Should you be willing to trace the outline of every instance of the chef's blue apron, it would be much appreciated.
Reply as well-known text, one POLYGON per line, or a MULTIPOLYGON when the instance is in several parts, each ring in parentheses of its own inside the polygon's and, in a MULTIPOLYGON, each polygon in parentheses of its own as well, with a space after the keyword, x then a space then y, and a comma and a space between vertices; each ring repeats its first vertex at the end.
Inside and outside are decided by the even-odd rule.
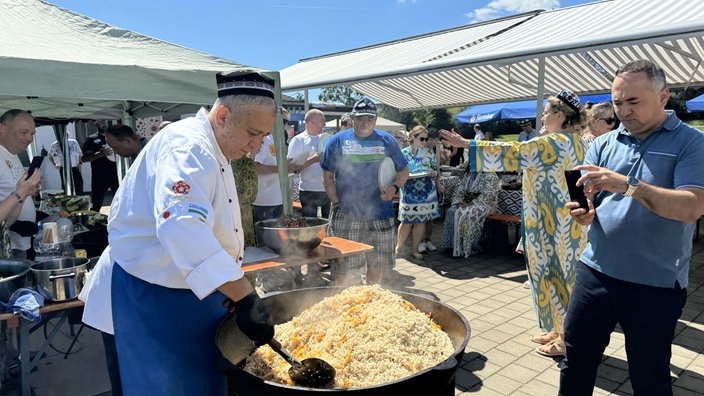
POLYGON ((124 396, 160 395, 177 396, 221 396, 225 394, 226 377, 215 365, 219 355, 215 341, 216 328, 227 313, 222 304, 225 296, 217 291, 200 301, 190 289, 172 289, 150 283, 130 275, 115 262, 112 277, 112 303, 115 338, 124 396))

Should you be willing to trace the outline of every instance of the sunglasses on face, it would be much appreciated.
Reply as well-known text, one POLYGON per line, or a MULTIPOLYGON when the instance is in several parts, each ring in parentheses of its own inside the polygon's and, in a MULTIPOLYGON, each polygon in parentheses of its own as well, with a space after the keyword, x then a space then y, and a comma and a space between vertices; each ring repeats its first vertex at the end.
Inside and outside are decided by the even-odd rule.
POLYGON ((348 121, 342 121, 341 124, 341 126, 346 126, 348 125, 348 121))
POLYGON ((610 117, 608 118, 597 118, 597 120, 601 120, 610 125, 611 125, 615 122, 615 118, 614 117, 610 117))
POLYGON ((425 137, 420 137, 418 138, 420 142, 424 142, 429 140, 429 138, 425 137))
POLYGON ((284 124, 288 123, 289 120, 284 118, 283 120, 282 118, 282 120, 284 124))

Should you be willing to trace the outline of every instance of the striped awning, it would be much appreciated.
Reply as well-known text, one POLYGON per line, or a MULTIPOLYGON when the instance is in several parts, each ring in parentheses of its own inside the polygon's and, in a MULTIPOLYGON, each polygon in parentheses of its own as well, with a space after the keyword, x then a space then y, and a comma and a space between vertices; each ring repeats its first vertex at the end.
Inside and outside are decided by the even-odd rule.
POLYGON ((376 100, 404 111, 532 99, 566 89, 582 94, 610 92, 611 82, 617 68, 628 61, 639 59, 651 59, 664 68, 670 87, 704 84, 704 1, 674 0, 647 2, 640 0, 609 0, 549 11, 537 11, 323 56, 305 59, 281 71, 282 90, 289 91, 346 85, 376 100))

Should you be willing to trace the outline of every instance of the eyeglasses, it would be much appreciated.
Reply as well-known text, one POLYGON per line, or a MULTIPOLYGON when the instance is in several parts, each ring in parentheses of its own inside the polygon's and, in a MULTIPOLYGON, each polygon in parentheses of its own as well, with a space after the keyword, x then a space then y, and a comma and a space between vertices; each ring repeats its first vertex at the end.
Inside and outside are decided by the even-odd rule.
POLYGON ((597 120, 602 120, 608 124, 610 125, 614 123, 615 122, 615 118, 614 117, 611 117, 607 118, 597 118, 597 120))
POLYGON ((425 137, 420 137, 418 138, 420 142, 424 142, 429 140, 429 138, 425 137))

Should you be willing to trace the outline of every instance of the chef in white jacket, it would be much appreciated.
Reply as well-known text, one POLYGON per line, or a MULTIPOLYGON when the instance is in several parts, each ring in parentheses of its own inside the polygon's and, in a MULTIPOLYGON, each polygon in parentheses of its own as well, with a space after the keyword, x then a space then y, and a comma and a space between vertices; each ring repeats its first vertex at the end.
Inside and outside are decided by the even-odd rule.
POLYGON ((122 388, 124 395, 224 395, 226 378, 214 365, 218 353, 214 339, 216 329, 226 312, 222 304, 226 296, 235 301, 238 327, 259 346, 273 338, 274 331, 265 308, 241 269, 244 246, 238 199, 230 162, 261 146, 263 137, 271 132, 278 117, 274 99, 274 83, 272 79, 250 70, 217 74, 218 98, 211 110, 201 109, 196 116, 169 125, 150 141, 135 160, 112 201, 108 226, 109 246, 102 255, 80 297, 86 302, 83 319, 86 324, 115 336, 122 388))

